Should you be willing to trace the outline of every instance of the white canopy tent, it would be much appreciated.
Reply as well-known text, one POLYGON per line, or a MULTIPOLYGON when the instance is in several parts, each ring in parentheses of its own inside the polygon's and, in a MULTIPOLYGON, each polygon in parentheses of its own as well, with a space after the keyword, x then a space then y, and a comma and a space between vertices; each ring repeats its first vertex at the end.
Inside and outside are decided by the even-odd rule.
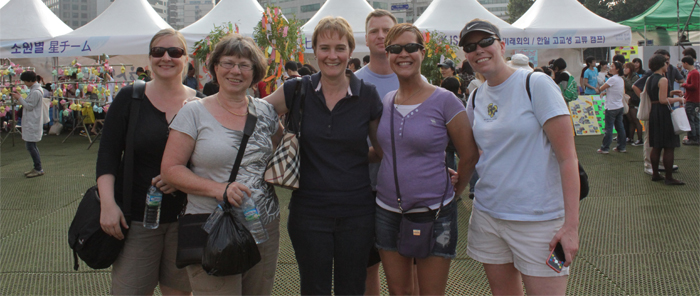
POLYGON ((315 27, 323 17, 329 16, 342 17, 348 21, 353 31, 353 35, 355 39, 356 46, 353 53, 369 53, 369 50, 365 44, 365 20, 368 14, 375 9, 364 0, 327 0, 316 14, 301 28, 306 50, 305 53, 313 53, 312 44, 312 38, 315 27))
POLYGON ((523 44, 523 48, 578 48, 601 47, 629 46, 632 38, 630 28, 616 23, 601 17, 590 11, 576 0, 537 0, 525 14, 512 25, 525 31, 521 36, 516 37, 524 43, 526 38, 528 45, 523 44))
POLYGON ((160 30, 170 27, 153 9, 146 0, 115 0, 104 12, 87 24, 67 34, 56 37, 47 42, 47 47, 42 54, 36 54, 23 57, 43 57, 47 56, 56 57, 93 56, 104 54, 113 55, 126 55, 147 54, 151 38, 160 30))
POLYGON ((478 18, 489 21, 498 27, 503 38, 510 37, 514 37, 521 34, 522 30, 514 27, 491 13, 475 0, 433 0, 422 15, 413 24, 421 30, 436 31, 440 32, 446 35, 451 45, 457 46, 460 38, 459 33, 468 22, 476 18, 478 18))
POLYGON ((33 57, 49 51, 49 44, 45 41, 57 36, 69 33, 73 30, 64 23, 40 0, 0 0, 0 57, 5 58, 33 57))
POLYGON ((256 0, 222 0, 208 13, 198 21, 180 30, 185 37, 189 48, 193 47, 194 43, 204 38, 217 26, 230 22, 238 26, 240 35, 248 36, 252 36, 255 28, 262 18, 263 10, 262 6, 256 0))

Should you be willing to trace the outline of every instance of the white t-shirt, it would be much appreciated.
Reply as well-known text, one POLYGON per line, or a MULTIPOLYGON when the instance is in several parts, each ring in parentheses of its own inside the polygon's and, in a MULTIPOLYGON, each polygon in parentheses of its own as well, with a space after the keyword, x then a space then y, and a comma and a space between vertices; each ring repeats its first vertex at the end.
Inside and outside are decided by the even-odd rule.
POLYGON ((559 88, 550 77, 545 74, 536 72, 531 76, 530 85, 532 96, 532 103, 528 97, 525 86, 528 71, 522 69, 517 71, 501 84, 496 86, 490 86, 486 82, 477 90, 475 109, 471 107, 474 91, 467 104, 467 114, 470 120, 477 145, 483 152, 476 166, 480 178, 475 187, 474 207, 498 219, 517 221, 545 221, 564 217, 564 204, 559 165, 550 143, 542 127, 548 119, 562 115, 569 115, 566 103, 562 100, 559 88))
POLYGON ((622 102, 625 92, 624 85, 624 81, 619 75, 615 75, 609 79, 604 83, 611 87, 605 90, 606 94, 605 99, 605 105, 607 110, 616 110, 624 107, 622 102))

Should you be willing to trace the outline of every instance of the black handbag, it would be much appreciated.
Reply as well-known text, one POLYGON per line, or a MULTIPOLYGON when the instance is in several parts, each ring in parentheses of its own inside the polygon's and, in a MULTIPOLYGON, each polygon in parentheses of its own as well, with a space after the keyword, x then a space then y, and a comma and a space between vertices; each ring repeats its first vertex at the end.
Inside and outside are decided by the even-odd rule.
MULTIPOLYGON (((78 257, 84 261, 88 266, 94 269, 102 269, 110 267, 117 258, 124 244, 125 239, 119 240, 105 233, 102 229, 100 223, 100 217, 101 211, 99 194, 97 186, 92 186, 84 194, 68 231, 68 242, 73 251, 74 263, 74 270, 78 270, 79 266, 78 257)), ((134 134, 139 113, 139 108, 145 92, 145 82, 137 80, 134 84, 126 138, 126 146, 124 156, 124 174, 123 204, 121 208, 127 222, 131 221, 131 198, 133 180, 134 152, 134 134)), ((122 226, 121 231, 126 236, 129 231, 122 226)))
MULTIPOLYGON (((580 165, 580 161, 578 164, 578 168, 580 180, 580 200, 584 199, 589 193, 590 188, 589 185, 588 176, 581 164, 580 165)), ((530 85, 529 81, 531 76, 534 72, 532 72, 527 75, 526 82, 526 90, 529 98, 532 103, 532 98, 530 89, 530 85)), ((474 90, 472 97, 472 108, 475 109, 475 103, 476 95, 478 88, 474 90)))
MULTIPOLYGON (((204 252, 204 248, 207 242, 208 235, 202 227, 206 222, 210 214, 190 214, 182 215, 178 220, 178 244, 176 258, 176 268, 183 268, 189 265, 202 264, 202 260, 204 252)), ((248 113, 244 129, 244 133, 229 179, 229 183, 234 182, 236 178, 246 147, 249 137, 253 134, 257 120, 257 115, 254 104, 249 97, 248 113)))
MULTIPOLYGON (((395 110, 391 110, 391 116, 390 118, 391 126, 390 130, 391 136, 393 163, 393 168, 395 184, 398 206, 402 216, 397 237, 397 250, 400 255, 413 258, 425 258, 429 256, 434 246, 436 240, 433 235, 434 223, 439 218, 450 183, 449 172, 447 171, 447 176, 446 187, 441 199, 440 207, 435 211, 434 219, 427 221, 414 221, 409 217, 413 214, 406 214, 402 207, 400 190, 399 185, 395 144, 394 121, 394 114, 395 110)), ((429 207, 428 209, 429 214, 433 212, 429 207)), ((416 213, 420 215, 425 213, 416 213)))

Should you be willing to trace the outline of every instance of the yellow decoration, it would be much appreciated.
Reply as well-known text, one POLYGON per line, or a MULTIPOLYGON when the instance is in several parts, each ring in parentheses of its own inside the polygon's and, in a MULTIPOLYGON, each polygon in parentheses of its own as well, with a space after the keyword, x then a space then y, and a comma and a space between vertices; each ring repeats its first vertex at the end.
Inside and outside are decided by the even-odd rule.
POLYGON ((114 86, 114 91, 117 92, 118 92, 119 88, 119 86, 117 85, 114 86))
POLYGON ((27 94, 23 93, 22 92, 21 96, 24 100, 25 99, 27 98, 27 94))
POLYGON ((10 92, 6 89, 8 88, 3 88, 1 92, 3 92, 1 93, 6 95, 10 92))
POLYGON ((121 72, 123 75, 126 71, 126 70, 125 66, 121 66, 121 72))

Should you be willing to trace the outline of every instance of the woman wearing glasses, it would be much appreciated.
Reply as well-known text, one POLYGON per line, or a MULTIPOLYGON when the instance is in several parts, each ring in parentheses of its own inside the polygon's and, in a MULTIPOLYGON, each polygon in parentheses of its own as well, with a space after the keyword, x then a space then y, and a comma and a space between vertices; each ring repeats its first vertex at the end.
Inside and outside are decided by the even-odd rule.
POLYGON ((529 71, 511 69, 504 60, 505 42, 501 41, 499 29, 491 23, 476 19, 467 24, 460 33, 460 44, 474 70, 484 75, 486 82, 472 93, 467 104, 467 111, 476 142, 483 152, 476 166, 480 179, 476 185, 475 196, 468 233, 467 255, 482 263, 494 295, 523 295, 523 281, 528 295, 563 295, 566 290, 568 269, 578 250, 578 217, 580 184, 572 124, 566 104, 561 98, 561 91, 552 79, 541 73, 533 73, 529 80, 529 95, 527 89, 529 71), (547 266, 550 253, 558 243, 562 244, 566 259, 562 271, 558 272, 547 266))
POLYGON ((289 208, 288 230, 298 263, 301 283, 301 295, 330 295, 333 288, 336 295, 364 295, 368 259, 374 239, 375 214, 374 197, 370 186, 367 136, 376 146, 376 130, 382 110, 381 101, 374 85, 364 83, 345 67, 356 45, 352 29, 344 18, 328 16, 320 20, 313 33, 312 42, 314 53, 318 60, 320 72, 303 78, 301 82, 290 80, 265 99, 273 105, 278 114, 286 114, 290 109, 297 114, 300 103, 304 101, 301 126, 300 147, 300 177, 299 188, 293 192, 289 208), (296 83, 300 83, 306 94, 303 98, 295 96, 296 83))
POLYGON ((421 64, 425 55, 423 35, 413 24, 396 24, 390 29, 385 40, 390 66, 399 79, 399 89, 388 93, 383 99, 383 112, 377 135, 381 147, 378 152, 382 155, 382 164, 378 174, 376 208, 376 241, 385 271, 390 294, 395 295, 444 295, 451 261, 456 256, 457 230, 457 198, 465 188, 478 158, 478 153, 464 107, 458 98, 450 91, 430 85, 421 78, 421 64), (402 216, 412 221, 433 223, 433 232, 429 234, 429 240, 434 240, 434 245, 425 258, 420 255, 401 253, 397 242, 402 216), (445 148, 450 138, 460 156, 458 168, 459 179, 454 188, 450 182, 445 161, 445 148), (416 260, 419 291, 413 291, 412 265, 416 260))
POLYGON ((180 83, 188 61, 185 38, 178 32, 171 29, 165 29, 158 32, 152 39, 149 46, 149 59, 154 79, 146 84, 145 94, 140 102, 132 99, 133 86, 124 87, 116 96, 106 117, 98 155, 96 176, 101 202, 101 226, 106 233, 118 239, 126 239, 124 247, 112 269, 112 293, 116 295, 151 295, 158 284, 163 295, 188 295, 191 290, 186 271, 175 267, 175 258, 177 246, 177 216, 181 212, 186 196, 161 178, 161 161, 168 136, 168 126, 187 99, 204 96, 180 83), (164 194, 161 205, 160 224, 157 229, 145 229, 143 225, 146 192, 151 185, 158 187, 164 194), (122 158, 125 148, 131 105, 137 101, 140 105, 134 139, 134 172, 123 172, 124 163, 122 158), (123 180, 126 173, 134 177, 131 195, 131 221, 126 220, 121 209, 123 190, 123 180))
POLYGON ((222 39, 216 46, 207 63, 214 80, 220 87, 218 93, 184 106, 171 126, 171 134, 165 152, 162 166, 164 179, 189 195, 185 214, 211 214, 223 200, 225 191, 229 202, 235 207, 240 207, 244 198, 253 198, 269 238, 258 245, 262 260, 244 274, 228 276, 209 276, 200 265, 191 265, 186 268, 194 294, 202 295, 269 295, 272 290, 279 249, 279 203, 273 187, 264 181, 263 174, 283 133, 273 106, 263 100, 246 96, 246 90, 264 78, 267 65, 264 55, 251 38, 233 34, 222 39), (257 122, 253 133, 248 141, 235 182, 228 185, 228 180, 240 147, 247 116, 252 109, 257 115, 257 122))

